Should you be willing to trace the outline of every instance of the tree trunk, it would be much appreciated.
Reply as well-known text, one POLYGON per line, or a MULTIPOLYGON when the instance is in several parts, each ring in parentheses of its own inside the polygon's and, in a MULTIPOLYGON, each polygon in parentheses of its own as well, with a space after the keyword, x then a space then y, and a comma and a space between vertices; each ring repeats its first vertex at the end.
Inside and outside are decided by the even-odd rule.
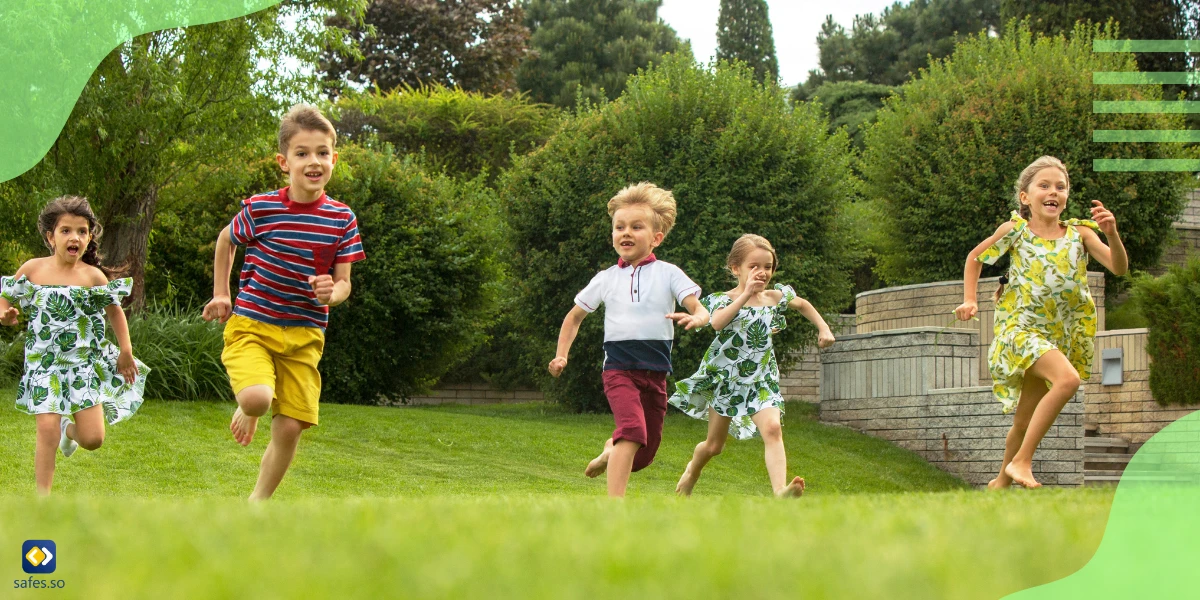
POLYGON ((127 307, 132 313, 139 313, 145 306, 145 273, 148 245, 157 199, 158 188, 152 187, 139 193, 122 195, 105 204, 99 216, 103 230, 99 248, 104 266, 114 271, 116 277, 132 277, 133 286, 127 307))

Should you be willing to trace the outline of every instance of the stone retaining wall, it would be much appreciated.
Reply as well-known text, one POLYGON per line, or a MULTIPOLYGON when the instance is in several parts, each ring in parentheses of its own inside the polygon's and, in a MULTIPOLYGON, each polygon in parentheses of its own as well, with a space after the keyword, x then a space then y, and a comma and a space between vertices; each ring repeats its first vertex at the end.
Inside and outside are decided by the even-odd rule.
MULTIPOLYGON (((842 337, 836 345, 821 352, 823 381, 820 417, 823 422, 842 424, 909 449, 936 466, 977 486, 986 484, 998 471, 1012 417, 1003 414, 989 387, 977 385, 978 335, 976 331, 924 327, 856 334, 842 337)), ((1033 465, 1035 477, 1048 486, 1078 486, 1083 484, 1083 406, 1081 394, 1068 403, 1040 446, 1033 465)))

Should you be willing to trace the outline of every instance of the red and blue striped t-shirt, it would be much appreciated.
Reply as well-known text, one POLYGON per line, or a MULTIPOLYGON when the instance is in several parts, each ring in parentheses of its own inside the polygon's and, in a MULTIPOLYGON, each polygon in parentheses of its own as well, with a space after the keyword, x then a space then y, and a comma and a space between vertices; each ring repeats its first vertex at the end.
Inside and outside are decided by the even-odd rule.
POLYGON ((355 215, 349 207, 323 195, 312 203, 291 202, 286 188, 257 195, 243 201, 241 210, 229 225, 232 243, 246 246, 246 253, 233 313, 259 321, 282 326, 305 326, 325 328, 328 320, 328 307, 319 303, 308 280, 311 275, 332 274, 335 263, 353 263, 365 258, 355 215))

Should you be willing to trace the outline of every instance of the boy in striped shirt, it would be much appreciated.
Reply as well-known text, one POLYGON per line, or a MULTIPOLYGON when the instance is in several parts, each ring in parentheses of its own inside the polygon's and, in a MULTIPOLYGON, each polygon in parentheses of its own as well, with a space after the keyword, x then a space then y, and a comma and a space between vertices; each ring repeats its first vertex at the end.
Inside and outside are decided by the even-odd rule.
POLYGON ((238 405, 229 427, 236 441, 244 446, 252 441, 259 417, 271 412, 271 438, 263 458, 251 501, 270 499, 292 462, 302 431, 317 424, 321 379, 317 368, 323 349, 329 307, 345 302, 351 291, 351 264, 365 258, 354 213, 348 206, 327 197, 324 191, 337 160, 335 130, 315 106, 297 105, 280 121, 278 163, 289 179, 289 187, 244 199, 240 212, 218 236, 214 262, 214 295, 204 310, 204 319, 225 322, 223 359, 238 405), (247 247, 236 302, 230 302, 229 278, 237 245, 247 247))

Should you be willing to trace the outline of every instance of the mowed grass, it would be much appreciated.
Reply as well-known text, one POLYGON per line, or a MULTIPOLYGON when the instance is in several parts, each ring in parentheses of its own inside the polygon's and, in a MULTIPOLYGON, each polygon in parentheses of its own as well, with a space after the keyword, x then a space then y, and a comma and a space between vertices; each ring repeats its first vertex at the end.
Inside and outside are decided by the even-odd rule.
MULTIPOLYGON (((760 441, 734 442, 713 462, 690 500, 673 497, 674 483, 706 425, 676 414, 669 417, 657 463, 633 476, 629 499, 604 499, 604 481, 584 478, 581 471, 611 430, 611 416, 569 414, 538 404, 397 409, 323 405, 321 426, 306 434, 295 466, 272 503, 247 505, 266 435, 244 450, 228 439, 229 404, 151 402, 133 420, 112 428, 102 450, 60 460, 52 499, 32 497, 33 418, 9 410, 0 415, 0 431, 8 448, 0 457, 0 543, 15 549, 25 539, 54 539, 61 562, 53 576, 67 584, 55 597, 122 598, 324 598, 328 597, 505 598, 689 597, 816 598, 994 598, 1065 576, 1085 564, 1099 543, 1112 499, 1112 490, 1046 490, 992 494, 975 491, 888 443, 816 422, 810 408, 790 405, 784 433, 792 472, 810 479, 810 492, 796 502, 770 499, 760 441)), ((6 573, 23 580, 14 555, 6 573)))

